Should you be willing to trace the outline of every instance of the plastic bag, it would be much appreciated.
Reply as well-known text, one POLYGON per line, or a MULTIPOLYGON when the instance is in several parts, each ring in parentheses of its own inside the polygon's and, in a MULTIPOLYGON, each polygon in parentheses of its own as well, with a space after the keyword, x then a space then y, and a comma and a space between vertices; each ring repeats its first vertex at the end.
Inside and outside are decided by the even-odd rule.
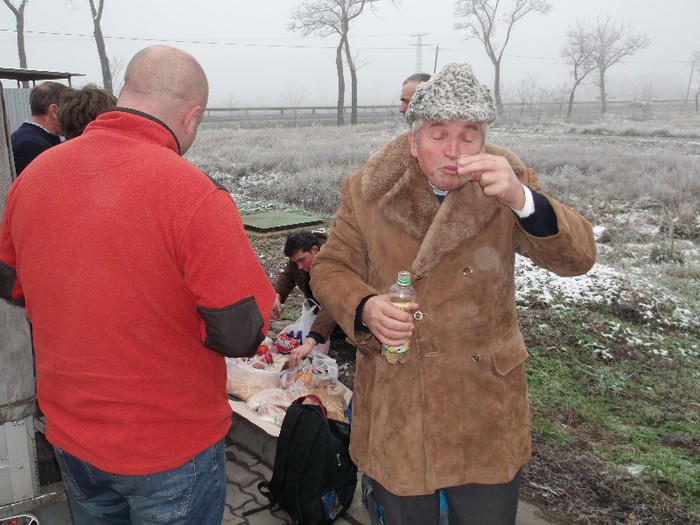
POLYGON ((337 381, 323 383, 323 385, 310 390, 309 393, 317 395, 322 401, 327 411, 328 417, 339 421, 348 422, 346 414, 347 406, 347 402, 345 399, 345 389, 342 384, 337 381))
MULTIPOLYGON (((303 344, 320 310, 320 306, 312 299, 306 298, 303 303, 301 316, 292 324, 286 326, 275 339, 273 346, 276 352, 286 354, 290 353, 293 349, 303 344)), ((324 343, 315 345, 312 354, 323 353, 327 354, 328 352, 330 341, 324 343)))
POLYGON ((341 387, 338 378, 338 366, 336 360, 324 354, 317 354, 308 359, 303 359, 298 367, 283 377, 281 383, 282 388, 288 389, 295 398, 320 388, 327 388, 333 390, 341 387))
POLYGON ((325 354, 320 353, 318 354, 313 354, 311 362, 314 377, 312 383, 315 388, 325 382, 333 382, 338 380, 339 374, 338 365, 335 359, 325 354))
POLYGON ((288 391, 277 388, 273 388, 260 391, 250 397, 247 401, 248 408, 253 411, 258 413, 262 419, 275 423, 280 423, 280 417, 283 417, 288 407, 293 402, 294 398, 288 391))
POLYGON ((247 401, 251 396, 260 391, 271 388, 276 388, 280 387, 279 374, 277 367, 265 364, 264 361, 256 359, 234 359, 226 358, 227 374, 227 389, 228 393, 242 400, 247 401))

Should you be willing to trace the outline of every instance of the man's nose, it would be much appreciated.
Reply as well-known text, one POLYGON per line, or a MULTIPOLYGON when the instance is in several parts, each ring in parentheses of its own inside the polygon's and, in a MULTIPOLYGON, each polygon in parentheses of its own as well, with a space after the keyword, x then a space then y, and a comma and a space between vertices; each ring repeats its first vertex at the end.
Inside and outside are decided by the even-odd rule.
POLYGON ((458 141, 455 139, 451 140, 448 140, 445 146, 445 156, 451 159, 455 159, 460 155, 458 141))

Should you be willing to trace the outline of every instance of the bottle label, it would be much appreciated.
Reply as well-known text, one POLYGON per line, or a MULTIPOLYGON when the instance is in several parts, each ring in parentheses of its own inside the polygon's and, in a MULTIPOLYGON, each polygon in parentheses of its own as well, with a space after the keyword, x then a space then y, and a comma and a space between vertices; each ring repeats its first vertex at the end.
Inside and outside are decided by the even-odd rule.
POLYGON ((382 345, 381 350, 381 355, 391 364, 395 364, 397 361, 402 363, 405 362, 408 356, 410 341, 408 338, 402 345, 395 347, 391 347, 386 345, 382 345))
POLYGON ((408 338, 403 344, 399 346, 393 347, 382 345, 382 350, 388 353, 399 354, 403 354, 408 352, 410 344, 410 340, 408 338))

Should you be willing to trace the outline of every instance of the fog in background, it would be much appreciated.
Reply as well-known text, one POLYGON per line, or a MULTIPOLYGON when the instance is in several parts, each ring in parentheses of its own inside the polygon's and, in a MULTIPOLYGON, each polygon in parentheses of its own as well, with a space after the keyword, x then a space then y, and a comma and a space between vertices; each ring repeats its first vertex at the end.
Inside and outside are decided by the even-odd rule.
MULTIPOLYGON (((127 62, 137 51, 150 44, 165 43, 187 50, 201 62, 210 80, 210 106, 335 105, 338 97, 335 58, 338 36, 304 38, 288 30, 293 5, 301 3, 295 0, 263 0, 256 2, 225 0, 107 0, 101 24, 117 92, 127 62)), ((700 49, 700 0, 549 0, 554 9, 547 15, 531 13, 516 24, 501 65, 503 101, 513 101, 518 85, 528 81, 547 91, 572 84, 570 70, 559 55, 568 28, 577 20, 595 22, 598 16, 611 15, 615 20, 630 25, 633 32, 649 36, 650 45, 607 72, 608 100, 651 99, 685 99, 694 51, 700 49)), ((386 1, 379 2, 374 12, 368 9, 352 23, 349 38, 358 66, 359 105, 397 104, 401 81, 415 70, 420 57, 423 71, 433 73, 437 56, 437 69, 452 61, 470 61, 478 77, 492 88, 494 69, 477 39, 465 40, 464 31, 456 31, 453 0, 404 0, 397 7, 386 1)), ((101 86, 102 80, 88 0, 31 0, 24 13, 28 68, 85 74, 72 81, 76 88, 90 81, 101 86)), ((14 14, 0 2, 0 67, 19 67, 17 51, 14 14)), ((577 101, 595 100, 598 90, 591 84, 592 74, 577 92, 577 101)), ((346 74, 346 105, 349 105, 350 83, 346 74)), ((694 71, 693 86, 698 86, 700 71, 694 71)), ((16 87, 16 82, 4 80, 4 87, 16 87)))

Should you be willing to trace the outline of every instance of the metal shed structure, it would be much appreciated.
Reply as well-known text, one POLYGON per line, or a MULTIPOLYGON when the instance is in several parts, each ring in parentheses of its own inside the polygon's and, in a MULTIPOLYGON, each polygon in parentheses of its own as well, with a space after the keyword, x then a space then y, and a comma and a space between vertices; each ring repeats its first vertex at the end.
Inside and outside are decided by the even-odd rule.
POLYGON ((0 67, 0 79, 15 80, 17 83, 17 87, 21 87, 19 82, 31 82, 33 87, 37 81, 52 80, 66 80, 71 87, 73 77, 84 76, 83 74, 66 72, 59 72, 40 70, 36 70, 21 68, 8 68, 0 67))
MULTIPOLYGON (((23 309, 0 300, 0 399, 0 518, 64 499, 65 495, 62 483, 45 486, 40 486, 39 465, 37 459, 36 436, 35 424, 41 423, 36 417, 36 397, 30 329, 23 309)), ((4 210, 7 193, 14 178, 11 155, 10 137, 4 93, 0 86, 0 216, 4 210)))

